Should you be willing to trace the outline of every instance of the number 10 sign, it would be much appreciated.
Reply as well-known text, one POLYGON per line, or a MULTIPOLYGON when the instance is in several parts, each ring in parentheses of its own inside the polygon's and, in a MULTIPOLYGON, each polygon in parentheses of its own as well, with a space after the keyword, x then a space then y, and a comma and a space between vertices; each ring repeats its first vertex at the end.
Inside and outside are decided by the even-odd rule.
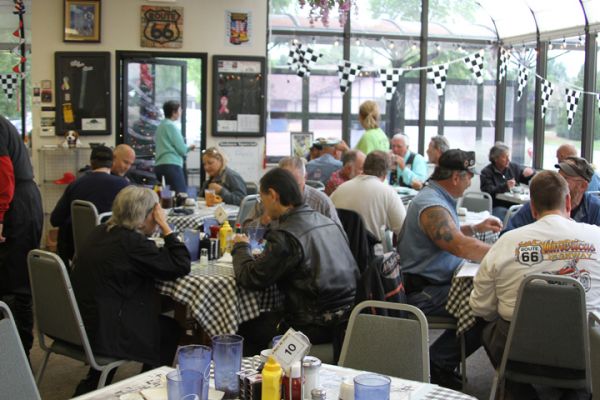
POLYGON ((310 341, 303 333, 295 331, 294 329, 290 328, 276 345, 273 349, 273 355, 283 369, 284 371, 288 370, 295 361, 300 361, 307 355, 310 348, 310 341))

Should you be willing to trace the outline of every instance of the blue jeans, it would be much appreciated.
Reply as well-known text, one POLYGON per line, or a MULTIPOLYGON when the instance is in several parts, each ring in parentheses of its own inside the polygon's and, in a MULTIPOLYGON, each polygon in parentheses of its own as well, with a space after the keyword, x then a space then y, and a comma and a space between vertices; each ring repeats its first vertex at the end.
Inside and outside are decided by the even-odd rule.
MULTIPOLYGON (((431 285, 424 287, 422 291, 410 293, 407 297, 408 303, 420 309, 425 315, 445 317, 453 317, 445 308, 447 302, 450 285, 431 285)), ((430 359, 432 363, 445 370, 452 371, 459 366, 461 357, 460 350, 460 338, 456 336, 456 330, 446 330, 430 347, 430 359)), ((478 349, 481 345, 482 330, 485 325, 483 320, 477 319, 476 325, 464 333, 466 352, 467 357, 478 349)))
POLYGON ((183 193, 187 192, 187 187, 183 170, 184 169, 180 166, 172 164, 162 164, 154 167, 154 170, 158 180, 162 182, 162 177, 164 176, 166 184, 169 185, 170 189, 176 193, 183 193))

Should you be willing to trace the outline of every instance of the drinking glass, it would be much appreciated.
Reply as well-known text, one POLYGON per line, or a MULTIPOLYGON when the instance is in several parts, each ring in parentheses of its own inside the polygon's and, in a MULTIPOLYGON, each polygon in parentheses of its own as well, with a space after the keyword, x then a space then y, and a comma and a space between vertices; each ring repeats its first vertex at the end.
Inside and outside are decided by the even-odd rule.
POLYGON ((212 355, 212 350, 210 347, 201 345, 189 345, 187 346, 183 346, 178 349, 177 356, 178 364, 180 370, 194 370, 200 372, 203 378, 202 385, 202 395, 200 400, 208 400, 208 392, 210 376, 210 367, 212 355))
POLYGON ((238 335, 226 334, 212 337, 214 366, 215 388, 226 393, 223 399, 233 399, 238 397, 239 393, 239 382, 237 374, 241 369, 241 363, 243 351, 243 337, 238 335))
POLYGON ((203 376, 199 371, 191 370, 181 370, 177 369, 167 373, 167 388, 168 400, 182 400, 184 399, 189 400, 200 397, 202 393, 203 376))
POLYGON ((389 400, 391 379, 389 377, 377 374, 360 374, 354 378, 354 400, 389 400))

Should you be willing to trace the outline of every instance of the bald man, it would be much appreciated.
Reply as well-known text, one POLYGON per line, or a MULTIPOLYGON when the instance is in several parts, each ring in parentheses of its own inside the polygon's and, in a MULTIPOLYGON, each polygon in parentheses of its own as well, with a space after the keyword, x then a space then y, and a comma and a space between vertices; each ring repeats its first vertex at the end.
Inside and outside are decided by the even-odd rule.
MULTIPOLYGON (((579 155, 577 150, 575 146, 568 143, 566 143, 559 146, 557 150, 556 155, 558 163, 563 162, 566 158, 571 157, 578 157, 579 155)), ((586 191, 587 192, 595 192, 600 191, 600 176, 596 173, 594 173, 586 191)))
POLYGON ((123 177, 127 174, 128 171, 135 161, 136 157, 135 150, 134 152, 133 148, 126 144, 120 144, 113 150, 113 161, 111 169, 111 174, 123 177))

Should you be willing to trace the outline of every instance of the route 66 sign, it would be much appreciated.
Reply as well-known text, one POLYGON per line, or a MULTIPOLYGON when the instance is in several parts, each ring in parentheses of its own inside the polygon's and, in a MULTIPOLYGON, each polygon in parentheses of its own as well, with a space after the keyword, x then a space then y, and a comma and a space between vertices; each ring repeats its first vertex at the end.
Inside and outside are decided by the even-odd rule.
POLYGON ((141 47, 181 48, 183 39, 183 7, 141 6, 141 47))
POLYGON ((522 246, 518 248, 517 253, 517 259, 520 264, 532 266, 543 261, 542 247, 538 245, 532 245, 528 246, 522 246))

